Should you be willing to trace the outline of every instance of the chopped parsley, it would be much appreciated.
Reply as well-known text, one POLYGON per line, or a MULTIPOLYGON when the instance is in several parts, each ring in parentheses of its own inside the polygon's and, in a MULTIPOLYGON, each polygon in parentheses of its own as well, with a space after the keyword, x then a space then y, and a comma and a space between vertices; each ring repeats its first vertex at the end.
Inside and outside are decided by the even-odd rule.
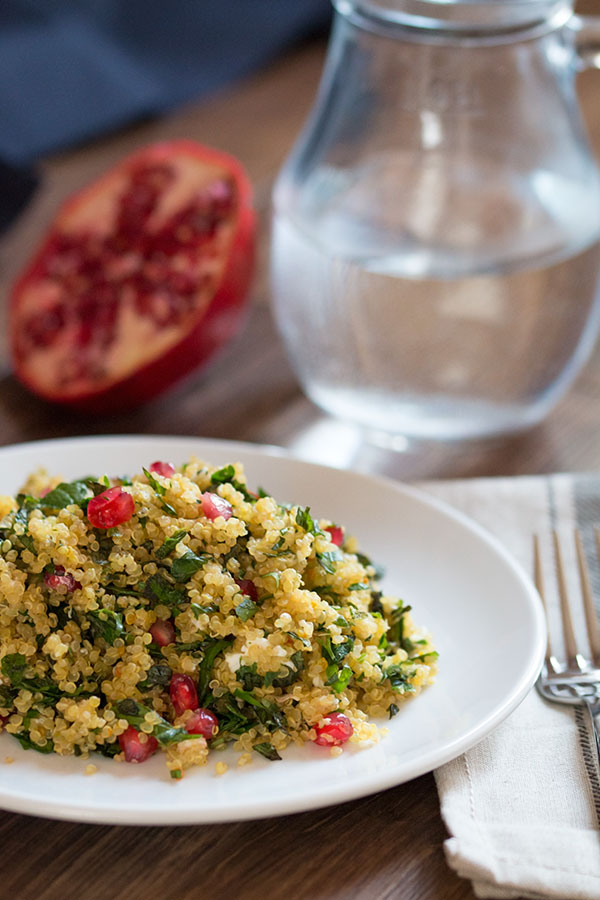
POLYGON ((144 596, 151 600, 172 608, 177 609, 187 600, 187 594, 182 590, 174 586, 161 575, 157 573, 151 576, 146 582, 144 588, 144 596))
POLYGON ((171 575, 178 583, 182 583, 186 582, 200 569, 208 562, 214 558, 208 554, 202 554, 198 555, 189 549, 180 557, 174 559, 171 568, 171 575))
POLYGON ((410 668, 406 668, 401 664, 394 664, 383 669, 384 680, 388 679, 395 692, 400 694, 415 693, 415 688, 409 679, 414 675, 414 669, 410 668))
POLYGON ((235 479, 235 470, 234 466, 230 464, 214 472, 211 476, 211 482, 214 486, 226 483, 230 483, 237 491, 243 495, 244 499, 251 502, 255 502, 257 497, 252 494, 243 483, 235 479))
POLYGON ((267 671, 263 677, 257 673, 257 663, 240 666, 236 672, 236 677, 246 691, 251 691, 257 687, 269 687, 284 688, 296 682, 305 666, 303 651, 296 651, 291 657, 289 663, 285 663, 278 671, 267 671))
POLYGON ((250 596, 244 596, 244 598, 239 605, 235 607, 235 614, 244 622, 253 617, 259 609, 259 605, 253 601, 250 596))
POLYGON ((186 529, 180 529, 175 532, 168 538, 164 542, 158 549, 156 552, 156 557, 160 559, 164 559, 172 553, 178 544, 188 533, 186 529))
POLYGON ((93 634, 102 638, 109 644, 114 645, 116 639, 122 636, 124 632, 123 617, 121 613, 108 609, 101 609, 90 611, 87 614, 93 634))
POLYGON ((315 522, 310 514, 310 507, 298 507, 296 514, 296 523, 302 528, 309 533, 311 533, 316 536, 319 535, 323 535, 324 533, 315 522))
POLYGON ((218 655, 230 646, 234 639, 210 639, 204 642, 204 656, 198 670, 197 684, 199 704, 202 705, 206 697, 214 663, 218 655))
POLYGON ((335 563, 343 559, 342 553, 338 550, 326 552, 317 552, 316 557, 322 568, 329 574, 335 574, 336 570, 335 563))
POLYGON ((254 745, 252 749, 267 759, 272 761, 281 760, 281 756, 270 742, 263 742, 254 745))

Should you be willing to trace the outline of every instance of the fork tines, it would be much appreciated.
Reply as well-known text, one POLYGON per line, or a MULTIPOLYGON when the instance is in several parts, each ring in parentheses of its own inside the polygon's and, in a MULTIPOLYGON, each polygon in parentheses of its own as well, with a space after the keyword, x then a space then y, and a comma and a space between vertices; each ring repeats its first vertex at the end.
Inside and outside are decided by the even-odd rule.
MULTIPOLYGON (((595 666, 600 668, 600 630, 595 610, 589 570, 580 531, 575 531, 574 538, 578 572, 591 660, 578 649, 571 609, 564 556, 558 533, 553 531, 554 560, 560 604, 564 649, 567 664, 561 665, 553 652, 549 634, 546 658, 547 673, 557 674, 575 670, 590 672, 590 661, 595 666)), ((542 568, 540 543, 536 535, 534 539, 534 560, 535 582, 545 607, 547 621, 549 619, 547 599, 542 568)), ((595 528, 594 537, 597 557, 600 561, 600 532, 595 528)))

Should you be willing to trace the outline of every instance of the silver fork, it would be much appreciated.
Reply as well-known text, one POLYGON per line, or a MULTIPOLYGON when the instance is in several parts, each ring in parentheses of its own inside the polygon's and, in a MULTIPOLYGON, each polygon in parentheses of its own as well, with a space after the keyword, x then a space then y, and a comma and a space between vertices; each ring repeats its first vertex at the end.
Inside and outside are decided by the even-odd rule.
MULTIPOLYGON (((590 659, 578 649, 569 601, 563 554, 557 533, 553 532, 554 555, 560 605, 566 663, 560 663, 553 651, 550 636, 550 629, 539 542, 536 536, 534 540, 534 556, 535 582, 545 607, 549 634, 545 661, 536 685, 540 694, 549 701, 572 705, 581 705, 587 709, 600 760, 600 734, 596 718, 600 713, 600 630, 595 611, 589 573, 580 533, 575 531, 576 556, 590 652, 590 659)), ((597 555, 600 560, 600 534, 596 529, 594 533, 597 555)))

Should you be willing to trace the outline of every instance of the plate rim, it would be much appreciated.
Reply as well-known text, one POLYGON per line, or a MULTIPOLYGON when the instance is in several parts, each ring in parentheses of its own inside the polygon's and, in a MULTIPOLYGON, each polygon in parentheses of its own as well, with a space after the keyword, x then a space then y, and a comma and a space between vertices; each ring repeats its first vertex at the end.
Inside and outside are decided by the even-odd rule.
POLYGON ((193 435, 145 434, 128 433, 89 435, 41 439, 0 446, 0 457, 20 450, 82 444, 127 444, 133 441, 146 442, 161 441, 175 444, 194 443, 214 446, 218 452, 241 451, 280 458, 323 472, 336 471, 409 497, 464 527, 485 543, 500 557, 524 590, 535 627, 536 644, 530 651, 528 661, 510 694, 493 711, 465 732, 444 744, 443 751, 434 749, 404 765, 401 775, 395 770, 367 774, 356 784, 345 782, 330 787, 322 801, 312 795, 300 796, 294 801, 264 798, 259 809, 250 804, 235 810, 215 806, 196 809, 145 805, 128 810, 63 804, 55 801, 23 797, 0 788, 0 808, 8 811, 60 820, 96 824, 143 825, 147 826, 208 824, 254 820, 318 809, 361 798, 404 783, 439 768, 473 747, 494 730, 521 704, 533 686, 543 663, 546 645, 546 623, 539 595, 530 577, 497 537, 465 513, 419 486, 378 475, 306 460, 277 445, 193 435), (151 821, 141 822, 142 816, 151 821))

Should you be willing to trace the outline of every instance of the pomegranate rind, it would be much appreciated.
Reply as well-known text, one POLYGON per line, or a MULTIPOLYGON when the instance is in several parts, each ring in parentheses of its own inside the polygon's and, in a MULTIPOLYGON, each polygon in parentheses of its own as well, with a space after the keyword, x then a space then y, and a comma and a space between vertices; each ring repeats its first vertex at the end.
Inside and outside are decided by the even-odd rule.
POLYGON ((127 157, 63 203, 36 252, 12 289, 10 301, 10 343, 14 374, 25 387, 43 399, 82 411, 101 413, 131 409, 156 397, 193 372, 204 367, 240 330, 255 266, 255 246, 256 218, 252 203, 252 187, 242 164, 233 156, 190 140, 180 139, 147 146, 127 157), (66 395, 47 382, 32 378, 26 361, 18 351, 17 333, 21 300, 25 292, 38 277, 41 264, 57 230, 80 208, 92 202, 114 178, 115 172, 132 170, 142 162, 153 163, 169 162, 182 155, 194 159, 206 166, 214 166, 225 171, 235 185, 236 199, 232 235, 219 282, 207 306, 200 309, 187 331, 176 343, 126 376, 80 393, 66 395))

